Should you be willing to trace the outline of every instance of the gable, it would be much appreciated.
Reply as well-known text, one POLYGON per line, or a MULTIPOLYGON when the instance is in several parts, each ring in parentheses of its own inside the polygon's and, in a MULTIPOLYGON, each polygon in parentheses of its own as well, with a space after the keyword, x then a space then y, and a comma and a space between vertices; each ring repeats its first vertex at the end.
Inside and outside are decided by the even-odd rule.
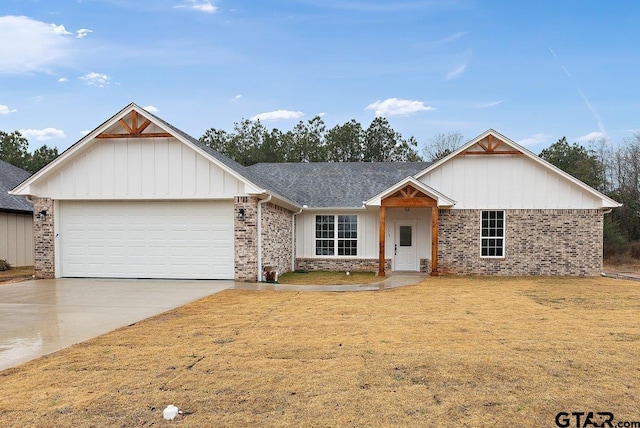
POLYGON ((416 176, 420 181, 456 200, 456 209, 597 209, 620 206, 616 202, 555 167, 512 141, 490 129, 416 176))
POLYGON ((237 179, 201 155, 174 138, 156 138, 99 139, 92 145, 74 156, 49 175, 31 184, 31 192, 41 197, 49 197, 53 199, 73 199, 82 198, 107 199, 111 198, 124 199, 201 198, 227 198, 244 193, 244 185, 237 179))
POLYGON ((135 105, 131 104, 67 150, 62 155, 15 189, 14 194, 29 195, 59 199, 170 199, 227 198, 260 190, 239 173, 209 152, 154 116, 135 105))

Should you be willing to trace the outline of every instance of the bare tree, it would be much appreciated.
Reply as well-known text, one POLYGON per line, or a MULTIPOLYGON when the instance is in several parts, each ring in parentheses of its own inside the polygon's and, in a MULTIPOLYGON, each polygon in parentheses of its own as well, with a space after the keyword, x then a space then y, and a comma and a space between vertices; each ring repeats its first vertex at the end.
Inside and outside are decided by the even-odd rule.
POLYGON ((423 154, 426 159, 432 162, 442 159, 454 151, 462 145, 464 138, 460 132, 451 132, 446 134, 442 133, 430 138, 423 149, 423 154))

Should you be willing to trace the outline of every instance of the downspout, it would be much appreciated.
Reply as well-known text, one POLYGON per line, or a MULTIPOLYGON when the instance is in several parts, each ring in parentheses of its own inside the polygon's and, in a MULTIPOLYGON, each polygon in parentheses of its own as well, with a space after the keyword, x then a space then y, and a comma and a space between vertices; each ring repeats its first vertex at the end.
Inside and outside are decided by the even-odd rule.
POLYGON ((295 271, 296 248, 295 221, 295 217, 303 211, 303 207, 302 209, 301 207, 299 211, 292 214, 291 234, 292 242, 291 251, 292 249, 291 258, 292 258, 291 263, 291 272, 295 271))
POLYGON ((270 202, 272 198, 272 195, 269 195, 266 199, 258 201, 257 206, 257 259, 258 269, 257 282, 261 282, 262 272, 263 267, 262 266, 262 204, 270 202))

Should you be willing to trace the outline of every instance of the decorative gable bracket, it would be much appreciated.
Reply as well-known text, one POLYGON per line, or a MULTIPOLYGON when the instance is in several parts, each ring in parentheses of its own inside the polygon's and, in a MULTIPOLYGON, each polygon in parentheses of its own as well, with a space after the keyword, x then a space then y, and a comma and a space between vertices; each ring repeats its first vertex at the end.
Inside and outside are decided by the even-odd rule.
POLYGON ((118 122, 126 132, 124 133, 101 133, 94 138, 102 139, 125 138, 145 138, 168 137, 172 137, 172 135, 166 132, 154 133, 142 133, 151 123, 151 121, 145 117, 143 122, 139 124, 139 120, 140 118, 137 111, 132 110, 128 117, 129 123, 123 118, 119 119, 118 122))
POLYGON ((503 141, 497 138, 494 138, 494 135, 490 134, 484 139, 480 140, 475 144, 469 147, 465 150, 459 153, 459 155, 505 155, 520 155, 523 153, 518 150, 498 150, 503 145, 503 141))
POLYGON ((437 206, 437 200, 434 199, 413 186, 408 184, 389 196, 381 200, 381 205, 387 207, 432 207, 437 206))

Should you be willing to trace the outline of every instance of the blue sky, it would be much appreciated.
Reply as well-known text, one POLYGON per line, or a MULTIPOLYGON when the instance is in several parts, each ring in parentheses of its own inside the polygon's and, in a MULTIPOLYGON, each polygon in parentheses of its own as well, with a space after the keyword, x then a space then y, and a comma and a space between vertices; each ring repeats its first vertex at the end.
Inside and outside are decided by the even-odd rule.
POLYGON ((439 133, 460 132, 467 141, 491 127, 536 153, 564 136, 571 142, 603 137, 611 144, 621 143, 640 129, 640 50, 639 1, 591 1, 369 0, 283 0, 267 1, 209 0, 2 0, 0 7, 0 131, 21 130, 29 138, 31 150, 45 144, 64 150, 130 102, 135 102, 197 138, 212 127, 229 131, 243 118, 260 118, 267 127, 286 130, 321 113, 328 128, 356 118, 365 128, 377 114, 387 117, 395 130, 422 143, 439 133))

